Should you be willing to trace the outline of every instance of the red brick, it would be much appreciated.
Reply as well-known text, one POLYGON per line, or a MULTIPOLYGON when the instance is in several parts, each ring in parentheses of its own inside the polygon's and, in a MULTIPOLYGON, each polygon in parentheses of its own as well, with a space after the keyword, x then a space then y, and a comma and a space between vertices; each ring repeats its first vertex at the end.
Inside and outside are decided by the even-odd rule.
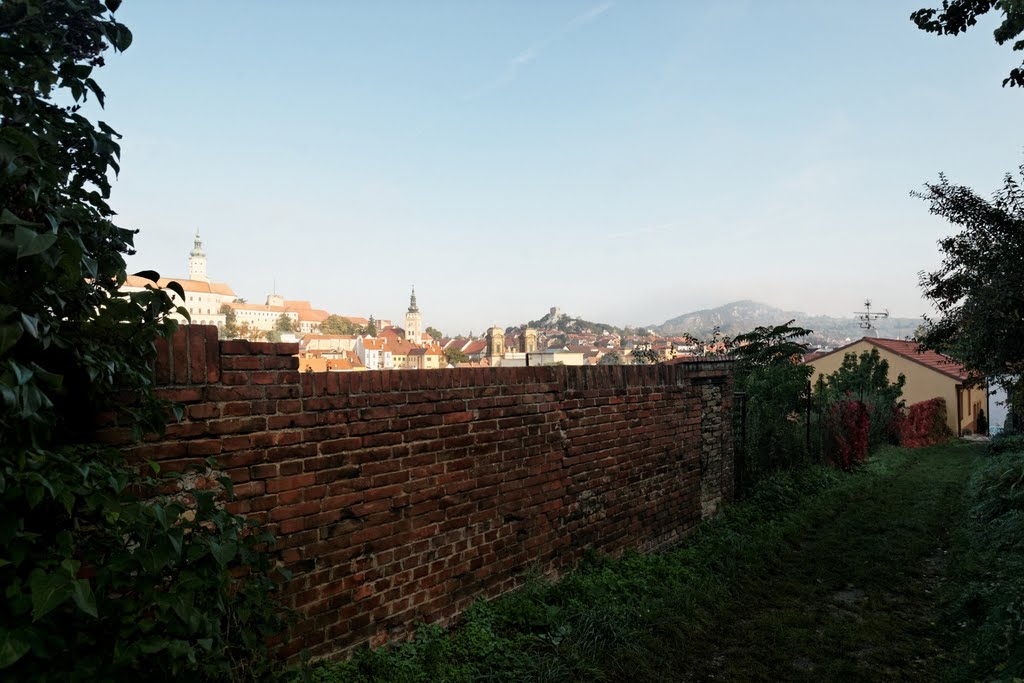
MULTIPOLYGON (((629 547, 655 548, 679 541, 700 518, 701 387, 692 382, 724 380, 722 410, 730 411, 728 370, 704 367, 626 368, 540 368, 299 375, 282 345, 240 343, 212 344, 226 355, 224 384, 187 386, 192 422, 170 426, 166 442, 129 447, 130 458, 166 457, 167 469, 179 469, 208 452, 221 460, 240 494, 232 509, 271 523, 282 559, 299 570, 286 592, 286 603, 308 616, 299 625, 297 641, 314 643, 311 650, 329 656, 386 632, 386 623, 450 618, 477 596, 494 596, 515 587, 518 573, 533 563, 549 574, 565 570, 587 546, 614 553, 629 547), (590 490, 599 509, 582 516, 579 495, 590 490), (365 595, 357 604, 351 596, 360 587, 365 595), (211 439, 206 431, 226 434, 211 439)), ((222 364, 205 343, 207 377, 222 364)), ((190 335, 186 358, 195 361, 198 348, 190 335)), ((208 343, 216 330, 194 327, 208 343)), ((167 366, 174 366, 173 349, 165 347, 167 366)), ((127 438, 110 428, 105 438, 127 438)))
POLYGON ((195 403, 204 400, 204 391, 202 387, 188 387, 186 388, 164 388, 158 389, 157 394, 159 397, 172 402, 181 403, 195 403))
POLYGON ((251 475, 253 479, 266 479, 276 477, 278 476, 278 464, 261 464, 259 465, 255 465, 250 468, 251 475))
POLYGON ((190 325, 184 328, 188 334, 188 342, 190 366, 189 375, 190 382, 194 384, 203 384, 207 382, 206 361, 206 326, 190 325))
POLYGON ((206 331, 205 353, 206 359, 206 382, 210 384, 217 383, 220 377, 220 347, 218 339, 218 331, 215 326, 206 326, 205 333, 206 331))
POLYGON ((221 368, 224 370, 258 370, 262 369, 261 359, 256 356, 225 356, 221 361, 221 368))
POLYGON ((316 483, 316 475, 312 473, 298 475, 269 480, 266 484, 266 492, 272 493, 305 487, 316 483))
POLYGON ((213 421, 207 423, 210 434, 232 434, 244 432, 251 432, 265 429, 267 422, 265 418, 259 417, 250 417, 246 418, 236 418, 213 421))
POLYGON ((292 505, 277 507, 270 511, 270 517, 271 521, 279 521, 313 514, 320 511, 320 500, 313 502, 305 502, 292 505))
POLYGON ((187 341, 187 328, 180 328, 173 336, 171 340, 172 360, 172 381, 176 384, 187 384, 189 380, 188 346, 187 341))
POLYGON ((214 418, 220 417, 220 409, 217 404, 209 403, 188 406, 187 413, 189 419, 196 420, 214 418))

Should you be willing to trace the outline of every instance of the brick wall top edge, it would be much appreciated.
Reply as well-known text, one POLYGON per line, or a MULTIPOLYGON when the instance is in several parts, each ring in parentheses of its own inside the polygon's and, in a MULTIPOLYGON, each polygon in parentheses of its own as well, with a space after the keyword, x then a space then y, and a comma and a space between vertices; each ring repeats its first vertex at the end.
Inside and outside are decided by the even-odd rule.
POLYGON ((222 355, 260 355, 293 356, 299 353, 299 343, 293 343, 253 342, 245 340, 228 340, 220 342, 220 351, 222 355))
POLYGON ((724 381, 731 373, 733 361, 644 366, 549 366, 506 368, 482 368, 423 370, 382 370, 351 373, 339 372, 301 372, 301 382, 306 396, 419 390, 530 384, 555 384, 568 389, 648 387, 653 386, 668 386, 697 379, 720 378, 724 381))

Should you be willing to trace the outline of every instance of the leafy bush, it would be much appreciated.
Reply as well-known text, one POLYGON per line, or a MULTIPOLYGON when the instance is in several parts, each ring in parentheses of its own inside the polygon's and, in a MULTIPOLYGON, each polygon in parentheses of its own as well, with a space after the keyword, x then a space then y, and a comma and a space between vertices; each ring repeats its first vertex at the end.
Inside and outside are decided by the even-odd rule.
POLYGON ((805 463, 808 456, 804 418, 811 368, 798 362, 808 347, 797 340, 805 338, 812 331, 792 326, 792 320, 783 325, 772 327, 760 327, 733 340, 734 347, 730 353, 736 360, 736 390, 746 393, 746 442, 743 446, 746 459, 747 473, 752 481, 773 470, 805 463))
POLYGON ((932 445, 946 441, 953 437, 947 423, 947 410, 944 398, 938 397, 911 405, 905 415, 901 416, 897 424, 900 445, 909 448, 918 448, 932 445))
POLYGON ((2 653, 5 672, 19 680, 120 679, 155 678, 175 681, 186 675, 207 680, 249 678, 271 667, 264 640, 283 626, 270 595, 274 588, 269 557, 260 549, 273 540, 245 519, 228 513, 218 501, 222 487, 230 490, 230 481, 212 470, 141 479, 125 466, 121 454, 77 446, 28 460, 28 476, 18 473, 8 480, 3 499, 5 513, 28 497, 29 513, 20 520, 21 528, 0 530, 0 541, 8 550, 9 563, 1 569, 9 599, 4 607, 6 650, 2 653), (48 492, 34 495, 25 483, 42 483, 48 492), (167 490, 165 495, 141 497, 132 492, 167 490))
POLYGON ((958 534, 956 551, 960 561, 953 567, 954 579, 951 584, 960 588, 947 607, 947 618, 960 633, 970 657, 971 670, 964 673, 964 680, 1019 680, 1024 674, 1024 452, 1005 452, 989 458, 975 473, 968 486, 969 516, 965 528, 958 534))
POLYGON ((829 440, 833 447, 831 461, 844 470, 849 471, 857 464, 867 459, 869 449, 870 411, 862 401, 851 399, 834 401, 829 408, 829 416, 826 423, 829 440))
POLYGON ((1012 434, 1002 433, 993 437, 990 442, 989 448, 993 454, 1008 453, 1024 453, 1024 434, 1012 434))
POLYGON ((897 443, 903 402, 901 398, 906 379, 901 373, 892 384, 888 378, 889 363, 881 357, 876 348, 858 355, 852 352, 845 354, 842 365, 828 377, 820 376, 814 387, 813 404, 816 419, 812 423, 816 437, 812 441, 822 460, 835 463, 847 470, 884 445, 897 443))
POLYGON ((131 32, 112 17, 118 0, 6 0, 0 4, 0 168, 0 424, 0 586, 0 676, 6 680, 217 680, 256 676, 267 665, 265 636, 280 627, 271 599, 270 561, 260 550, 271 540, 219 505, 208 477, 143 475, 118 452, 92 442, 97 413, 110 410, 140 433, 161 430, 172 409, 153 395, 153 341, 174 331, 172 299, 155 287, 123 296, 118 290, 127 278, 124 255, 133 253, 133 231, 115 226, 109 204, 110 172, 119 173, 117 133, 102 121, 96 127, 80 113, 81 103, 91 96, 102 106, 105 95, 93 77, 108 47, 123 51, 131 44, 131 32))

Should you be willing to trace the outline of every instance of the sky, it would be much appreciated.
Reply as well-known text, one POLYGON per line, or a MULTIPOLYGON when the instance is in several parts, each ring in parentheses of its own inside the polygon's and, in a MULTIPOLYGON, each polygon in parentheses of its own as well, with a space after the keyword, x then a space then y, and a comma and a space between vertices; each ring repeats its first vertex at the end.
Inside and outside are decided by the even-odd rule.
POLYGON ((907 18, 929 0, 783 1, 582 0, 381 2, 224 0, 126 1, 116 14, 134 33, 134 43, 96 75, 107 96, 106 110, 89 112, 122 133, 122 170, 110 199, 121 226, 141 229, 129 267, 184 278, 195 231, 202 233, 210 277, 255 303, 274 290, 336 313, 402 321, 412 284, 425 322, 451 335, 540 318, 552 305, 573 316, 621 325, 653 325, 680 314, 745 298, 813 314, 852 315, 867 297, 896 316, 917 317, 929 310, 918 289, 918 273, 940 264, 936 241, 953 230, 910 193, 943 173, 988 195, 1024 160, 1024 92, 1000 86, 1021 55, 994 42, 995 15, 957 38, 921 33, 907 18))

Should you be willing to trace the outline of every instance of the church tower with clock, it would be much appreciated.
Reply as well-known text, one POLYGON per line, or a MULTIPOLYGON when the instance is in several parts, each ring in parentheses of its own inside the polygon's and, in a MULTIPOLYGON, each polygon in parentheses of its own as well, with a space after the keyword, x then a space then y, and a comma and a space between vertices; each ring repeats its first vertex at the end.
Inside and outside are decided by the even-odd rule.
POLYGON ((417 305, 414 285, 410 298, 410 304, 405 317, 405 339, 417 345, 422 343, 422 317, 417 305))

